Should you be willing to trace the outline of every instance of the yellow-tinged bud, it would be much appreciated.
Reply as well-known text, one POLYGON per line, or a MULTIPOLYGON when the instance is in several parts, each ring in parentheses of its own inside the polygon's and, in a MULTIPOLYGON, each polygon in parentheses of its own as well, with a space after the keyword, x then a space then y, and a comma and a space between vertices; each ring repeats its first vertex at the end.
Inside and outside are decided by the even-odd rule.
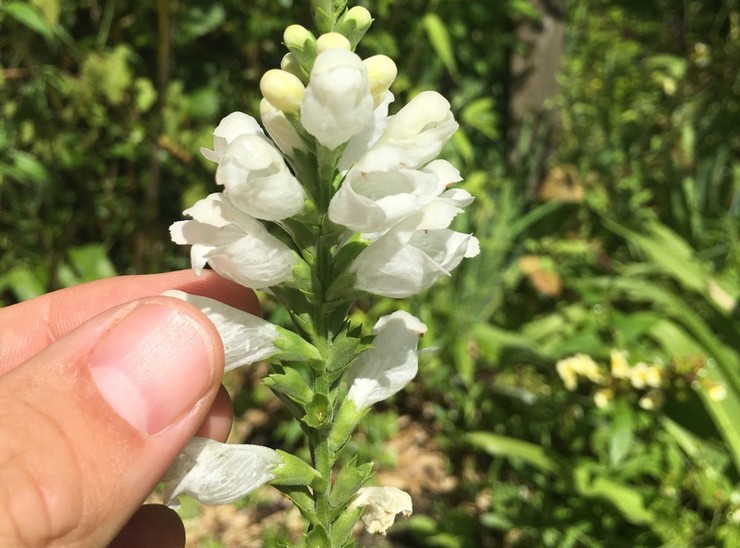
POLYGON ((373 20, 369 11, 363 7, 359 6, 355 6, 349 10, 337 21, 335 30, 348 38, 353 48, 357 45, 369 28, 373 20))
POLYGON ((347 24, 351 22, 358 28, 367 28, 372 22, 372 17, 369 11, 365 8, 361 6, 354 6, 341 18, 340 23, 343 24, 347 24))
POLYGON ((287 27, 284 32, 283 39, 285 46, 291 51, 303 51, 307 46, 307 41, 310 47, 317 41, 310 31, 301 25, 294 24, 287 27))
POLYGON ((724 385, 719 383, 710 385, 707 389, 707 393, 710 399, 714 401, 720 401, 724 400, 727 396, 727 391, 724 385))
POLYGON ((277 69, 271 69, 264 74, 260 82, 260 90, 265 99, 276 108, 286 113, 298 113, 305 90, 305 89, 298 77, 286 71, 277 69))
POLYGON ((320 53, 332 49, 339 49, 351 51, 352 47, 348 39, 343 34, 333 32, 321 34, 317 40, 316 47, 317 45, 317 52, 320 53))
POLYGON ((386 93, 395 79, 397 74, 397 69, 396 65, 392 59, 384 55, 376 55, 363 60, 367 70, 369 86, 376 108, 382 102, 385 97, 386 93))
POLYGON ((291 51, 281 58, 280 69, 290 73, 299 78, 299 79, 303 79, 304 75, 300 64, 296 56, 291 51))

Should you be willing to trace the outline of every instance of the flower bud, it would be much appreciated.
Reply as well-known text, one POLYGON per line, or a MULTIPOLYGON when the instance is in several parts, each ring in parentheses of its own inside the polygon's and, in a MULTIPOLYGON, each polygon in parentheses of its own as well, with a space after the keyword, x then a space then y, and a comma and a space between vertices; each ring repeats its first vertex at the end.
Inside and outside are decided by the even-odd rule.
POLYGON ((302 83, 298 77, 286 71, 278 69, 271 69, 264 74, 260 82, 260 90, 263 96, 275 107, 287 113, 297 113, 300 108, 301 103, 305 90, 302 83))
POLYGON ((339 49, 351 51, 352 47, 348 39, 340 33, 331 32, 322 35, 318 38, 316 43, 317 53, 321 53, 333 49, 339 49))
POLYGON ((397 75, 397 68, 392 59, 384 55, 376 55, 362 60, 367 69, 369 86, 373 99, 375 107, 379 106, 397 75))
POLYGON ((287 27, 284 32, 283 41, 288 50, 292 52, 297 51, 303 51, 315 47, 316 39, 310 31, 301 25, 294 24, 287 27))
POLYGON ((361 6, 355 6, 349 10, 337 21, 336 30, 346 36, 353 49, 357 45, 369 28, 373 20, 369 11, 365 8, 361 6))
POLYGON ((368 85, 366 69, 359 57, 351 52, 339 49, 331 49, 320 54, 316 59, 300 108, 301 122, 308 133, 314 136, 323 145, 332 150, 347 142, 351 137, 361 132, 370 121, 373 114, 373 102, 368 85))

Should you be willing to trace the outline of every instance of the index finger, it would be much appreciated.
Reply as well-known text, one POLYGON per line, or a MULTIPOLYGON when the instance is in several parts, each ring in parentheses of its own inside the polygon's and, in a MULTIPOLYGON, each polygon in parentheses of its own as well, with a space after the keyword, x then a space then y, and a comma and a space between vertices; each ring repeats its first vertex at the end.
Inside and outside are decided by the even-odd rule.
POLYGON ((177 289, 194 294, 209 297, 254 314, 259 314, 259 302, 253 291, 223 278, 209 270, 204 271, 200 277, 196 277, 190 269, 160 274, 123 276, 104 279, 53 292, 28 301, 0 309, 0 376, 91 318, 112 307, 144 297, 158 295, 169 289, 177 289))

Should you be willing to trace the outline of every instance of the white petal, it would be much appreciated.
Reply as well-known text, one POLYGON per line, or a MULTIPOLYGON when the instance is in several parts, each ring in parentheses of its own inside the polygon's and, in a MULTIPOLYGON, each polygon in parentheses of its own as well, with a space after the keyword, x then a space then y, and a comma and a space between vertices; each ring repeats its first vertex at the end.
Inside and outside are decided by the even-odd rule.
POLYGON ((222 185, 233 204, 255 218, 267 220, 280 220, 299 213, 304 208, 305 194, 302 186, 289 170, 281 153, 264 136, 250 135, 243 135, 238 137, 231 143, 223 154, 216 175, 216 182, 222 185))
POLYGON ((238 309, 216 300, 175 290, 163 292, 163 295, 181 299, 199 308, 215 326, 218 331, 223 343, 225 354, 225 370, 230 370, 243 365, 248 365, 267 358, 278 352, 275 343, 279 335, 275 326, 269 322, 259 317, 238 309))
POLYGON ((365 507, 361 518, 369 533, 386 534, 387 530, 393 525, 396 515, 400 513, 407 519, 413 511, 412 500, 409 494, 395 487, 362 487, 358 492, 349 508, 365 507))
POLYGON ((436 173, 415 170, 395 168, 381 171, 362 172, 356 169, 351 169, 338 191, 331 200, 328 212, 331 220, 354 231, 365 233, 383 232, 402 219, 419 210, 441 192, 445 188, 436 173))
POLYGON ((330 149, 334 149, 362 131, 372 118, 373 110, 373 101, 369 88, 366 68, 359 57, 352 52, 341 49, 330 49, 319 54, 316 58, 302 102, 300 112, 302 124, 308 133, 314 136, 323 145, 330 149))
POLYGON ((379 156, 393 156, 399 165, 415 168, 425 164, 435 158, 458 127, 450 110, 450 103, 437 92, 425 91, 416 96, 394 116, 389 121, 383 134, 361 162, 364 166, 374 164, 379 156))
POLYGON ((470 244, 472 236, 447 229, 422 230, 411 233, 396 233, 392 230, 374 242, 358 255, 351 267, 357 278, 355 288, 378 295, 396 298, 406 298, 429 288, 441 277, 449 274, 451 270, 458 266, 467 253, 474 251, 475 246, 470 244))
POLYGON ((260 102, 260 115, 263 123, 268 133, 279 149, 285 154, 289 156, 296 150, 307 151, 307 147, 283 112, 276 108, 265 99, 260 102))
POLYGON ((269 233, 262 223, 235 207, 223 193, 215 193, 198 202, 184 213, 193 216, 193 220, 174 223, 170 228, 171 236, 177 244, 191 244, 191 264, 197 275, 207 263, 222 276, 247 287, 259 289, 278 284, 291 278, 293 267, 298 260, 296 254, 281 241, 269 233))
POLYGON ((264 135, 258 123, 253 117, 241 112, 234 112, 223 118, 214 131, 214 150, 201 148, 202 154, 208 159, 215 162, 219 162, 222 154, 230 143, 239 136, 244 134, 259 135, 264 135))
POLYGON ((347 144, 338 164, 338 169, 343 172, 347 170, 362 158, 381 136, 387 125, 389 119, 388 114, 389 105, 394 99, 393 94, 388 90, 383 101, 375 109, 369 122, 362 131, 351 138, 347 144))
POLYGON ((397 311, 379 319, 374 329, 376 335, 371 348, 363 352, 349 370, 348 382, 350 386, 347 397, 354 402, 358 409, 366 408, 393 395, 402 389, 415 376, 418 369, 418 360, 417 349, 419 337, 426 332, 426 327, 419 319, 404 311, 397 311))
POLYGON ((262 485, 274 479, 273 469, 283 463, 276 451, 266 447, 254 445, 225 444, 206 438, 192 438, 165 476, 164 501, 168 504, 177 505, 176 497, 182 494, 188 494, 205 504, 225 504, 235 501, 262 485))

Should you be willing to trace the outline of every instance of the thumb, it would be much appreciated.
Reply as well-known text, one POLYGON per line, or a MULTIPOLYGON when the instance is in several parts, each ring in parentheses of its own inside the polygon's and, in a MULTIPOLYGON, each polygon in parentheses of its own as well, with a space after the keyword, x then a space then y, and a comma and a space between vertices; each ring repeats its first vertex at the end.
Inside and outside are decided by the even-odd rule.
POLYGON ((98 315, 0 378, 0 509, 0 546, 106 545, 144 500, 205 417, 218 390, 223 366, 223 352, 217 331, 201 313, 183 301, 163 297, 152 297, 129 303, 98 315))

